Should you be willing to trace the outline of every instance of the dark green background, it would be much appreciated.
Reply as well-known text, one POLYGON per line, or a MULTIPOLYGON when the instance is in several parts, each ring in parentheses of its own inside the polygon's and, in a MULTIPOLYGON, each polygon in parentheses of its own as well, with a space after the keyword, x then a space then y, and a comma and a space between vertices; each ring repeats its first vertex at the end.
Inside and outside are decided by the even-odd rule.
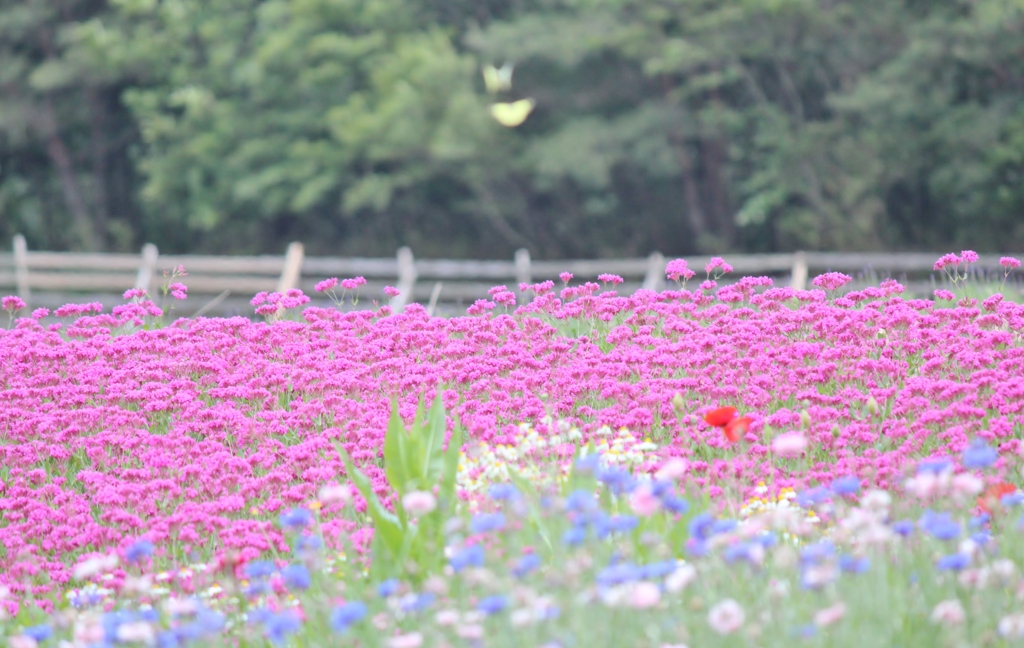
POLYGON ((550 0, 0 0, 0 236, 23 232, 34 249, 131 250, 150 240, 164 252, 281 253, 289 240, 303 240, 310 254, 390 255, 403 243, 422 257, 511 257, 513 249, 527 246, 536 258, 640 256, 655 249, 671 255, 699 252, 904 249, 1004 251, 1024 249, 1024 0, 550 0), (537 109, 520 129, 505 129, 489 117, 480 67, 515 61, 514 88, 497 99, 536 98, 537 109))

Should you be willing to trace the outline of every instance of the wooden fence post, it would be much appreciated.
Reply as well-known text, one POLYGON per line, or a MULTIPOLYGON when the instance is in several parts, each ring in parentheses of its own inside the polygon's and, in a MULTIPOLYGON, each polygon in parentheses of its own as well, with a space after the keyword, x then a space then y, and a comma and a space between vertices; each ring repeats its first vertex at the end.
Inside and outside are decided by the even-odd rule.
POLYGON ((13 239, 13 250, 16 290, 19 297, 28 304, 31 302, 31 294, 29 284, 28 256, 27 243, 25 237, 20 234, 16 234, 13 239))
POLYGON ((520 248, 515 253, 514 259, 515 267, 515 274, 517 285, 514 291, 517 296, 517 300, 521 303, 525 303, 529 301, 528 293, 522 291, 518 288, 518 284, 530 284, 532 280, 531 263, 531 257, 528 249, 520 248))
POLYGON ((443 282, 438 281, 434 285, 427 308, 427 313, 428 317, 433 317, 436 306, 440 296, 443 285, 443 282))
POLYGON ((398 277, 398 284, 396 287, 399 291, 399 295, 392 299, 391 304, 394 313, 398 313, 402 311, 405 305, 413 300, 413 293, 417 277, 414 258, 411 250, 408 246, 404 246, 397 251, 398 277))
POLYGON ((141 254, 141 262, 134 287, 143 289, 149 292, 151 288, 152 277, 154 272, 158 257, 158 250, 157 246, 151 243, 147 243, 142 247, 141 254))
POLYGON ((663 287, 666 266, 664 257, 660 252, 654 251, 648 257, 646 274, 642 286, 643 289, 658 291, 663 287))
POLYGON ((805 290, 808 278, 808 269, 805 252, 799 251, 793 255, 793 264, 791 274, 791 287, 796 290, 805 290))
POLYGON ((298 286, 304 254, 304 248, 302 242, 293 242, 288 245, 285 257, 284 264, 277 288, 277 292, 283 293, 298 286))

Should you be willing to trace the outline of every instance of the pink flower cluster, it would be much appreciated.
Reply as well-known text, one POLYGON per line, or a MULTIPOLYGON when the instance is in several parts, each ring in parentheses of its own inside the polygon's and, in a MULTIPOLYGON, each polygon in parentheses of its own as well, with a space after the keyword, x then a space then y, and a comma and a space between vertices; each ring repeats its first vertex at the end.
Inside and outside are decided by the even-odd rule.
MULTIPOLYGON (((599 439, 602 428, 625 428, 658 444, 659 465, 675 457, 714 498, 736 482, 750 488, 768 478, 778 486, 828 483, 841 474, 884 488, 903 482, 906 466, 933 454, 960 453, 979 437, 1001 453, 1020 452, 1024 308, 1007 300, 986 301, 985 307, 936 308, 932 300, 905 300, 892 280, 830 302, 823 291, 775 288, 767 278, 748 278, 714 293, 641 290, 626 298, 589 283, 554 293, 552 281, 530 286, 535 298, 510 314, 492 313, 505 286, 469 309, 470 317, 432 318, 416 303, 394 316, 386 309, 345 312, 308 306, 299 321, 253 322, 245 318, 181 320, 166 328, 118 334, 117 326, 136 311, 101 316, 99 304, 64 305, 58 316, 82 315, 76 322, 50 329, 27 317, 0 334, 0 357, 6 358, 4 399, 0 403, 0 507, 4 512, 0 535, 0 586, 39 597, 68 586, 75 556, 124 551, 143 532, 160 559, 172 547, 236 552, 246 560, 288 547, 274 523, 277 515, 347 481, 332 443, 342 443, 387 499, 389 491, 378 461, 393 397, 409 421, 420 396, 440 389, 445 406, 472 438, 495 446, 513 441, 520 423, 552 419, 580 429, 583 443, 599 439), (701 414, 721 404, 733 405, 750 418, 740 453, 701 414), (772 453, 806 457, 825 453, 830 460, 782 468, 772 453)), ((361 531, 340 513, 346 497, 325 497, 320 514, 328 543, 361 531)), ((254 306, 292 309, 309 301, 300 291, 256 295, 254 306)), ((154 313, 149 301, 117 307, 154 313)), ((539 424, 539 435, 558 434, 556 425, 539 424)), ((126 574, 116 572, 111 587, 121 587, 126 574)))
POLYGON ((294 308, 307 304, 311 300, 299 289, 290 289, 284 293, 274 292, 269 293, 265 292, 258 293, 249 303, 256 307, 256 314, 267 316, 271 316, 279 313, 283 310, 294 308))
POLYGON ((666 268, 666 276, 672 281, 689 280, 695 276, 695 272, 687 267, 687 261, 684 259, 675 259, 668 262, 666 268))
POLYGON ((812 284, 830 291, 834 291, 851 282, 853 278, 843 273, 835 272, 830 272, 817 276, 812 280, 812 284))

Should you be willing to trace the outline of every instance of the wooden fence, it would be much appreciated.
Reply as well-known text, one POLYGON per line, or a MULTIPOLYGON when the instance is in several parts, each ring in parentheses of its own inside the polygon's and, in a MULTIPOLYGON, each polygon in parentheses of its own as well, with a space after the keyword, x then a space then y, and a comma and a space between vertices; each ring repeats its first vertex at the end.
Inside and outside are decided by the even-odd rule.
MULTIPOLYGON (((410 248, 402 247, 392 258, 306 257, 302 243, 290 242, 282 256, 232 256, 160 255, 155 244, 145 244, 138 255, 30 251, 23 236, 14 236, 12 254, 0 254, 0 294, 12 291, 32 306, 54 307, 73 300, 99 301, 108 306, 121 302, 122 291, 138 286, 158 295, 174 269, 181 265, 189 274, 181 280, 188 285, 190 299, 174 312, 180 315, 215 314, 251 314, 248 301, 256 292, 299 288, 315 299, 323 299, 313 291, 315 283, 324 278, 364 276, 368 284, 359 292, 382 299, 381 288, 393 284, 401 294, 390 302, 397 311, 411 301, 426 303, 431 313, 441 305, 462 305, 487 296, 488 288, 503 283, 516 292, 518 284, 557 279, 558 273, 571 272, 577 280, 594 280, 601 272, 623 276, 620 294, 629 294, 639 288, 657 290, 664 287, 666 258, 656 251, 645 258, 541 261, 531 259, 528 250, 518 250, 511 260, 465 260, 415 259, 410 248)), ((770 275, 798 289, 806 287, 809 277, 825 271, 839 271, 876 281, 892 276, 935 282, 932 266, 941 253, 797 253, 730 255, 725 257, 735 270, 730 276, 770 275)), ((974 265, 979 272, 1000 272, 997 257, 991 256, 974 265)), ((700 275, 710 256, 687 256, 689 266, 700 275)))

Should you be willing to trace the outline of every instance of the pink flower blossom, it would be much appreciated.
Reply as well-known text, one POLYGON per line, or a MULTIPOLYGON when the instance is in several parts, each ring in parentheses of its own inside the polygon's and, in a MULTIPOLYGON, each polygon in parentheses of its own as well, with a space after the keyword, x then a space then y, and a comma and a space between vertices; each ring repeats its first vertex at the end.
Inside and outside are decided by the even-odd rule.
POLYGON ((844 603, 839 602, 829 607, 819 610, 814 617, 814 622, 817 627, 826 627, 834 624, 844 617, 847 609, 844 603))
POLYGON ((782 457, 795 457, 799 456, 806 450, 808 443, 807 438, 801 433, 795 432, 781 434, 773 439, 771 445, 772 452, 782 457))
POLYGON ((941 270, 948 266, 957 266, 961 261, 957 255, 950 253, 948 253, 937 260, 934 265, 934 270, 941 270))
POLYGON ((353 278, 345 279, 340 282, 343 288, 347 290, 356 290, 361 286, 366 284, 366 280, 363 276, 358 276, 353 278))
POLYGON ((977 262, 979 259, 979 255, 975 251, 971 250, 965 250, 960 253, 959 258, 960 262, 967 264, 977 262))
POLYGON ((140 288, 133 288, 125 291, 123 295, 123 299, 127 300, 144 298, 148 292, 144 289, 140 288))
POLYGON ((951 301, 955 299, 955 295, 951 291, 943 289, 936 289, 933 294, 938 299, 947 301, 951 301))
POLYGON ((852 281, 851 277, 842 273, 836 272, 830 272, 817 276, 812 280, 812 284, 830 291, 836 290, 852 281))
POLYGON ((568 284, 571 279, 573 278, 573 274, 568 272, 564 272, 559 274, 559 278, 564 284, 568 284))
POLYGON ((932 623, 948 626, 953 626, 962 624, 966 617, 965 611, 959 599, 948 599, 937 604, 931 613, 929 618, 932 623))
POLYGON ((1013 257, 1001 257, 999 262, 1001 266, 1002 266, 1008 270, 1011 270, 1020 267, 1021 261, 1013 257))
POLYGON ((182 283, 177 282, 170 284, 169 289, 170 293, 174 298, 179 300, 183 300, 187 299, 187 286, 182 283))
POLYGON ((332 278, 325 279, 317 283, 314 288, 316 292, 325 292, 332 289, 338 285, 339 281, 337 277, 330 277, 332 278))
POLYGON ((620 276, 612 274, 601 274, 598 276, 598 280, 604 283, 610 283, 614 285, 623 283, 623 278, 620 276))
POLYGON ((673 281, 679 281, 680 279, 687 280, 695 276, 695 272, 687 267, 687 261, 683 259, 675 259, 667 263, 666 270, 666 276, 673 281))
POLYGON ((423 491, 413 491, 405 494, 402 498, 402 504, 404 509, 410 514, 417 517, 429 513, 435 509, 437 505, 437 501, 433 494, 423 491))
POLYGON ((745 620, 745 615, 742 607, 734 599, 726 599, 711 608, 708 615, 708 623, 715 632, 722 635, 732 634, 741 628, 745 620))
POLYGON ((641 581, 632 585, 630 593, 629 604, 632 608, 644 609, 651 608, 657 605, 660 601, 661 596, 659 587, 655 584, 647 581, 641 581))
POLYGON ((383 291, 387 297, 392 298, 396 297, 401 293, 396 287, 390 286, 385 286, 383 291))
POLYGON ((660 499, 654 494, 653 489, 650 484, 641 484, 630 494, 630 504, 633 512, 642 517, 648 517, 657 512, 660 508, 660 499))

